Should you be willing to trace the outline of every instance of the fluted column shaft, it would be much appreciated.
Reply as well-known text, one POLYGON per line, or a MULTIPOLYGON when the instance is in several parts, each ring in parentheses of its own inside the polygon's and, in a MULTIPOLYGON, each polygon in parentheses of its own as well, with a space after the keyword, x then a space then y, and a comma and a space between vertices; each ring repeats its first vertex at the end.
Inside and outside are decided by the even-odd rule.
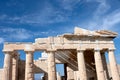
POLYGON ((11 55, 13 55, 9 52, 5 52, 4 65, 4 73, 3 80, 12 80, 12 76, 11 78, 12 72, 12 59, 11 55))
POLYGON ((25 80, 34 80, 33 65, 33 52, 31 51, 26 51, 26 60, 25 73, 25 80))
POLYGON ((87 76, 85 63, 83 50, 79 50, 77 53, 78 65, 79 77, 80 80, 87 80, 87 76))
POLYGON ((102 61, 103 63, 103 67, 106 80, 110 79, 109 78, 109 74, 107 64, 105 54, 103 51, 101 54, 102 61))
POLYGON ((60 75, 61 74, 57 73, 57 80, 62 80, 60 75))
POLYGON ((12 80, 17 80, 18 78, 18 61, 19 57, 18 53, 15 52, 12 59, 12 80))
POLYGON ((94 56, 95 60, 96 69, 97 75, 97 80, 105 80, 104 70, 103 67, 101 55, 99 50, 95 50, 94 56))
POLYGON ((49 53, 48 51, 48 80, 57 80, 56 75, 56 71, 55 58, 55 52, 54 51, 50 51, 49 53))
POLYGON ((67 80, 73 80, 74 79, 74 75, 73 77, 74 74, 74 71, 69 67, 67 65, 67 80))
POLYGON ((108 56, 109 56, 110 67, 113 80, 120 80, 119 74, 116 62, 114 54, 114 50, 109 50, 108 56))

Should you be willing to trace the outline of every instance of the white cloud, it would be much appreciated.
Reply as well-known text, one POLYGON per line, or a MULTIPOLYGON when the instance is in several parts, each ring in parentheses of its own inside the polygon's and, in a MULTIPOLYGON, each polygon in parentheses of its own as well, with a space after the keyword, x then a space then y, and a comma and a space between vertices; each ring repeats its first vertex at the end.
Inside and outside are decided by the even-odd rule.
POLYGON ((29 33, 30 32, 24 29, 16 29, 14 32, 9 35, 11 38, 21 40, 27 39, 33 36, 29 33))
POLYGON ((0 20, 6 19, 7 17, 7 15, 3 14, 4 15, 0 15, 0 20))
POLYGON ((110 5, 105 1, 107 0, 97 0, 95 1, 99 3, 99 4, 95 12, 94 13, 94 18, 98 18, 105 13, 110 9, 110 5))
POLYGON ((60 0, 60 4, 63 9, 69 10, 73 10, 78 3, 80 3, 81 0, 60 0))
POLYGON ((102 27, 100 28, 105 29, 113 29, 113 28, 116 24, 120 23, 120 10, 116 10, 118 11, 115 11, 104 18, 102 25, 102 27))
POLYGON ((88 2, 92 1, 100 3, 99 4, 93 15, 93 16, 88 22, 83 24, 84 27, 85 25, 88 29, 93 30, 104 29, 111 30, 115 30, 115 27, 120 28, 116 26, 116 25, 120 23, 120 9, 114 10, 110 13, 110 11, 108 15, 107 11, 108 12, 111 8, 111 5, 106 1, 108 0, 87 0, 88 2), (106 16, 106 12, 107 14, 106 16))
POLYGON ((32 13, 30 13, 20 16, 12 16, 12 17, 5 14, 1 15, 0 16, 0 21, 5 23, 18 24, 22 24, 37 25, 45 25, 48 24, 46 25, 54 23, 58 23, 66 21, 70 20, 69 19, 68 20, 69 16, 68 14, 64 14, 64 12, 60 11, 56 8, 51 5, 51 4, 47 2, 42 9, 39 10, 32 13))
POLYGON ((1 35, 7 39, 21 40, 27 39, 31 37, 32 35, 31 36, 30 31, 20 28, 14 29, 16 28, 2 28, 4 29, 0 29, 1 33, 2 34, 4 35, 1 35))
POLYGON ((0 44, 4 42, 4 39, 2 38, 0 38, 0 44))
POLYGON ((91 22, 90 20, 86 26, 89 26, 88 29, 95 30, 102 29, 113 30, 117 29, 114 27, 118 27, 116 28, 119 29, 119 27, 115 26, 120 23, 120 10, 116 10, 111 13, 107 15, 101 16, 99 18, 91 20, 91 22))
POLYGON ((46 36, 54 34, 57 34, 57 32, 51 30, 45 31, 33 31, 27 30, 23 28, 11 28, 7 27, 9 28, 4 28, 0 29, 1 36, 2 38, 1 37, 0 39, 0 43, 1 43, 5 40, 3 39, 4 38, 8 41, 9 40, 15 40, 19 41, 27 39, 31 39, 34 37, 44 36, 42 35, 46 36))
POLYGON ((61 11, 61 9, 59 9, 53 6, 50 2, 46 2, 43 7, 43 8, 40 9, 32 13, 30 13, 20 16, 12 16, 12 17, 8 15, 5 14, 1 15, 0 16, 0 21, 4 23, 19 24, 23 24, 36 25, 40 25, 38 26, 43 25, 41 26, 55 23, 58 23, 70 21, 69 17, 70 19, 71 10, 75 10, 74 9, 76 6, 77 5, 79 4, 81 0, 57 0, 58 2, 58 6, 59 4, 61 8, 69 11, 68 12, 68 13, 63 12, 65 11, 61 11))

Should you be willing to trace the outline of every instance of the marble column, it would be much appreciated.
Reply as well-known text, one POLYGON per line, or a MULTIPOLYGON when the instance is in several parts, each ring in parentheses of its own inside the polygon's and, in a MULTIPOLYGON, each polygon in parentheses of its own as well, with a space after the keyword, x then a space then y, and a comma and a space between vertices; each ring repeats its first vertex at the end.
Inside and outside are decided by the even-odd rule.
POLYGON ((26 59, 25 72, 25 80, 34 80, 33 65, 34 64, 33 61, 33 51, 25 51, 26 53, 26 59))
POLYGON ((55 57, 55 52, 54 51, 50 51, 46 53, 48 53, 48 80, 57 80, 56 74, 56 70, 55 57))
POLYGON ((67 66, 67 80, 73 80, 74 78, 74 72, 71 68, 67 66))
POLYGON ((97 73, 97 80, 105 80, 105 78, 103 66, 102 60, 100 52, 100 50, 95 50, 94 56, 95 60, 96 71, 97 73))
POLYGON ((110 79, 109 78, 109 74, 107 64, 105 54, 105 52, 101 52, 101 57, 102 59, 104 72, 106 80, 110 79))
POLYGON ((79 73, 78 71, 79 76, 78 76, 80 80, 87 80, 87 76, 85 62, 83 50, 78 50, 77 53, 78 65, 78 69, 79 73))
POLYGON ((108 53, 109 51, 108 56, 109 56, 110 68, 112 76, 112 79, 115 80, 120 80, 119 74, 116 62, 114 54, 114 50, 109 50, 108 53))
POLYGON ((12 80, 12 53, 10 52, 5 52, 4 65, 4 73, 3 80, 12 80))
POLYGON ((15 51, 13 55, 12 56, 12 80, 18 80, 18 66, 19 54, 15 51))
POLYGON ((57 80, 62 80, 59 72, 57 72, 57 80))

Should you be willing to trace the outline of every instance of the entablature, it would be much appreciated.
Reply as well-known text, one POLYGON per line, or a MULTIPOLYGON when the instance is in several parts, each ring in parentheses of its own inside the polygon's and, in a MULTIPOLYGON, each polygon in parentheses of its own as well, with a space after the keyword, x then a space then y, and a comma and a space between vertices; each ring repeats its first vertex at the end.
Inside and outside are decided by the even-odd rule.
POLYGON ((60 49, 84 49, 82 50, 91 48, 95 49, 93 48, 107 49, 105 48, 115 49, 113 40, 117 35, 117 33, 109 31, 104 30, 98 31, 91 31, 79 28, 75 28, 75 30, 74 34, 64 34, 56 37, 40 38, 35 39, 35 42, 34 43, 28 42, 29 43, 24 42, 6 43, 4 45, 3 51, 12 51, 17 50, 32 51, 41 50, 46 51, 50 51, 48 50, 54 51, 60 49))

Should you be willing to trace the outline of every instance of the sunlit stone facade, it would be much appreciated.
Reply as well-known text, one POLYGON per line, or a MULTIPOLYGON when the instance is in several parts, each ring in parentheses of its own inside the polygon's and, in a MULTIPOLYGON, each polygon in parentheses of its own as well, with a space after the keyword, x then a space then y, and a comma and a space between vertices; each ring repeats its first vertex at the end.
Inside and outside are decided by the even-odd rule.
POLYGON ((1 80, 34 80, 34 74, 37 73, 44 73, 44 75, 43 79, 46 80, 108 80, 112 78, 114 80, 120 80, 119 72, 118 69, 115 58, 114 53, 115 48, 113 40, 117 35, 117 33, 105 30, 95 31, 91 31, 75 27, 74 32, 73 34, 65 34, 58 36, 54 37, 42 38, 37 38, 34 43, 9 43, 9 42, 4 44, 3 52, 5 53, 4 63, 4 67, 2 71, 3 75, 2 76, 3 79, 1 80), (57 73, 56 72, 56 66, 54 66, 58 63, 60 63, 64 64, 64 71, 65 75, 62 77, 57 73), (35 61, 33 57, 35 51, 44 51, 43 57, 35 61), (18 50, 24 50, 26 54, 26 60, 24 61, 20 60, 19 56, 21 55, 19 53, 18 55, 18 50), (107 53, 109 57, 109 69, 107 66, 105 55, 105 53, 107 53))

